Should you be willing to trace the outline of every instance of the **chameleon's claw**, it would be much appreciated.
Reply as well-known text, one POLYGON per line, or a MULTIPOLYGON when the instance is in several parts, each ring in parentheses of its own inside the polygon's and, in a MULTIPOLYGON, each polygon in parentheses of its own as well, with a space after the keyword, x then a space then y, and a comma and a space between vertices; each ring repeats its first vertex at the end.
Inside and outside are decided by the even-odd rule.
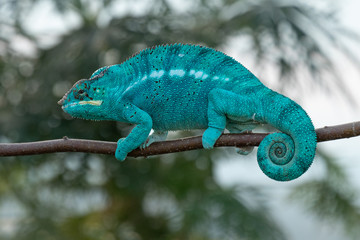
POLYGON ((165 141, 168 133, 167 131, 154 131, 147 139, 141 146, 140 144, 140 149, 143 149, 151 145, 152 143, 161 141, 165 141))
POLYGON ((212 149, 214 146, 217 140, 220 136, 222 134, 222 130, 220 129, 209 127, 204 133, 202 139, 202 144, 205 149, 212 149))
POLYGON ((117 148, 115 152, 115 158, 120 161, 124 161, 126 159, 127 153, 128 152, 124 152, 122 146, 121 146, 123 141, 124 141, 125 138, 122 138, 117 141, 117 148))
POLYGON ((253 151, 254 147, 252 146, 245 146, 247 147, 242 147, 236 148, 236 152, 241 155, 247 155, 251 153, 253 151))
POLYGON ((149 146, 151 144, 148 144, 149 140, 148 138, 144 143, 139 146, 140 149, 142 150, 149 146))

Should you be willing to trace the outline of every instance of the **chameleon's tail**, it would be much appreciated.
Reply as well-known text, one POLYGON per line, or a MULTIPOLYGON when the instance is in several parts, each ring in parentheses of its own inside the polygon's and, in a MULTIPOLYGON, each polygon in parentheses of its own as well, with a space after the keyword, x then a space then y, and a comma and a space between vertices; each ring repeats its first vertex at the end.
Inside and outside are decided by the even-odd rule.
POLYGON ((263 106, 265 106, 263 110, 263 119, 284 133, 274 133, 267 136, 259 145, 257 156, 259 166, 264 173, 271 178, 280 181, 288 181, 300 177, 311 165, 315 156, 316 146, 316 135, 315 130, 310 118, 306 113, 297 103, 282 95, 270 90, 269 94, 264 99, 263 106))

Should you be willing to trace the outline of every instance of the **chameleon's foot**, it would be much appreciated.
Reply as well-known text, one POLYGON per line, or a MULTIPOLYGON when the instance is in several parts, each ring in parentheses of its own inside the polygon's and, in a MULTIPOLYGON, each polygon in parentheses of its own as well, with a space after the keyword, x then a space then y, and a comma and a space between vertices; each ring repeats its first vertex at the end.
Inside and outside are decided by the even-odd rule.
POLYGON ((120 161, 124 161, 126 158, 127 154, 128 153, 123 150, 122 144, 125 139, 126 138, 122 138, 117 141, 117 148, 115 152, 115 158, 120 161))
POLYGON ((242 147, 236 148, 236 152, 241 155, 247 155, 251 153, 253 151, 254 147, 252 146, 245 146, 247 147, 242 147))
POLYGON ((207 128, 203 135, 202 140, 202 144, 205 149, 212 149, 214 146, 217 140, 220 136, 221 135, 223 130, 221 129, 219 129, 210 127, 208 128, 207 128))
POLYGON ((162 132, 158 131, 154 131, 147 139, 141 146, 140 144, 140 149, 143 149, 151 145, 152 143, 160 141, 165 141, 167 137, 168 132, 166 131, 162 132))

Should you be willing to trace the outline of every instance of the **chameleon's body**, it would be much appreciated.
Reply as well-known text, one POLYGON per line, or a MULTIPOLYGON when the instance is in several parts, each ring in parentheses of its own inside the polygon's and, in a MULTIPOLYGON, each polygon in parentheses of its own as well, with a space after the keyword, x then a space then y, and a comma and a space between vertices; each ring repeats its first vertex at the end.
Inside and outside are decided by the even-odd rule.
POLYGON ((225 128, 234 133, 251 130, 259 124, 268 123, 283 132, 271 134, 264 139, 258 148, 258 162, 264 173, 275 180, 284 181, 295 179, 304 173, 310 166, 314 158, 316 146, 316 135, 310 119, 302 108, 290 99, 267 88, 251 73, 239 63, 230 57, 218 51, 200 46, 175 44, 146 49, 121 64, 102 68, 98 70, 88 79, 78 81, 63 98, 60 103, 66 112, 75 117, 97 120, 112 120, 137 124, 127 137, 119 140, 115 156, 120 160, 124 160, 129 152, 140 146, 147 146, 155 141, 164 140, 169 130, 206 129, 202 139, 204 148, 212 148, 225 128), (155 132, 148 138, 151 129, 155 132))

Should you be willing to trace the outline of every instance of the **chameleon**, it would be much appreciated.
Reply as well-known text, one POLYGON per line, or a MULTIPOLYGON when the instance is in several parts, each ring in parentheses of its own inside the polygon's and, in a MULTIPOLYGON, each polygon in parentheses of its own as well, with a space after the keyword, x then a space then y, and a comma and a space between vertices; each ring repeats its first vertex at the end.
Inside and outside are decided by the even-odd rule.
MULTIPOLYGON (((142 50, 122 63, 103 67, 95 71, 89 78, 78 80, 59 102, 64 111, 74 117, 93 120, 106 120, 119 121, 135 125, 126 138, 120 138, 117 142, 115 157, 119 160, 124 160, 129 152, 139 147, 147 147, 153 142, 166 140, 168 131, 200 129, 205 129, 202 138, 202 144, 205 149, 211 149, 225 129, 232 133, 250 132, 259 125, 268 124, 279 130, 266 136, 261 142, 257 151, 257 159, 260 169, 270 178, 279 181, 289 181, 297 178, 303 174, 311 165, 315 156, 316 146, 316 135, 314 127, 310 118, 300 105, 287 97, 268 88, 259 79, 240 63, 231 57, 217 50, 204 46, 188 44, 173 44, 156 46, 142 50)), ((240 153, 247 154, 252 149, 242 149, 240 153)))

